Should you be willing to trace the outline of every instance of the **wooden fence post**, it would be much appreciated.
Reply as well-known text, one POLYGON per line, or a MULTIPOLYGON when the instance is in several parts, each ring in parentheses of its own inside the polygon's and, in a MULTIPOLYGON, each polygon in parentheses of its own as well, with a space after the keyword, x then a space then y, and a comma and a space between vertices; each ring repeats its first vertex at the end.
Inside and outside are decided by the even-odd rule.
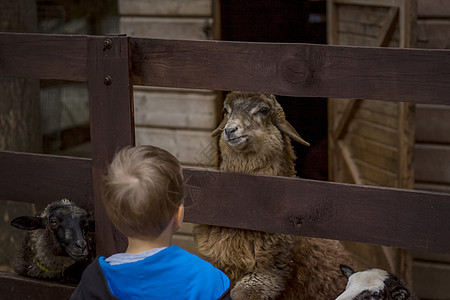
POLYGON ((97 242, 97 254, 107 256, 120 251, 124 251, 126 246, 126 239, 113 226, 107 217, 101 198, 100 188, 103 175, 107 166, 111 161, 116 151, 128 145, 135 145, 134 134, 133 97, 130 75, 130 69, 128 45, 128 36, 117 36, 97 37, 93 36, 88 38, 87 76, 90 105, 90 124, 92 152, 93 192, 97 242))

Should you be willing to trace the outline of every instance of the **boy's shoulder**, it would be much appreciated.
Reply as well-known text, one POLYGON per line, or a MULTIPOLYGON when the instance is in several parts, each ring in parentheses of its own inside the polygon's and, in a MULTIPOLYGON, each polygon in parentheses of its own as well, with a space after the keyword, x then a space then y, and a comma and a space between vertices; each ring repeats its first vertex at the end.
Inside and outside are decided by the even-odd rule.
POLYGON ((73 294, 71 295, 70 300, 76 300, 101 299, 118 300, 110 291, 105 277, 103 272, 99 264, 98 258, 96 258, 94 262, 93 262, 87 267, 83 273, 81 280, 73 294))

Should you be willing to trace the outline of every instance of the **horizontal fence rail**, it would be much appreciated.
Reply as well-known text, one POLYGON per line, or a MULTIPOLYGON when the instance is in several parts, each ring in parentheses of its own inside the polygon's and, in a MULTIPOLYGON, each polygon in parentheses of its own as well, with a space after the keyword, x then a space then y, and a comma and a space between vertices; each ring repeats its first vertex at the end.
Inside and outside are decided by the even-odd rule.
MULTIPOLYGON (((232 42, 218 41, 186 41, 133 38, 129 38, 133 84, 172 87, 224 90, 263 91, 281 95, 304 97, 321 97, 352 98, 429 103, 450 104, 450 50, 384 48, 303 44, 232 42)), ((100 39, 106 42, 108 37, 0 33, 0 77, 14 77, 87 81, 87 59, 88 39, 100 39)))
POLYGON ((0 284, 1 298, 4 299, 68 299, 75 289, 76 285, 64 285, 42 280, 33 279, 9 273, 0 271, 0 284))
POLYGON ((91 159, 70 157, 24 153, 10 152, 0 152, 0 199, 4 199, 25 202, 41 204, 45 204, 65 198, 70 199, 86 209, 93 210, 92 183, 92 166, 91 159))
POLYGON ((285 96, 310 97, 358 98, 365 99, 450 104, 450 50, 429 50, 338 46, 303 44, 250 43, 244 42, 155 40, 151 39, 130 38, 133 84, 188 88, 199 88, 221 90, 252 91, 263 91, 285 96))
POLYGON ((424 251, 450 253, 450 195, 444 194, 378 187, 374 187, 308 180, 296 178, 265 176, 254 176, 246 174, 184 169, 187 191, 185 220, 189 222, 289 234, 377 244, 424 251))
POLYGON ((0 33, 0 77, 15 77, 41 79, 52 79, 78 81, 86 81, 87 49, 87 36, 53 35, 9 33, 0 33))

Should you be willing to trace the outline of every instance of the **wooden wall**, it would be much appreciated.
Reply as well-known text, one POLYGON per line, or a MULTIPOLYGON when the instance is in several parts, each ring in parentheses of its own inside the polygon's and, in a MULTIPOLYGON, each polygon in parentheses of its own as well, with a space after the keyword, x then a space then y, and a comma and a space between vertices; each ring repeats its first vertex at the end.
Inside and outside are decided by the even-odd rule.
MULTIPOLYGON (((418 104, 416 107, 416 140, 414 152, 415 152, 415 188, 419 189, 435 191, 442 191, 446 192, 450 191, 450 125, 448 121, 450 118, 450 107, 443 105, 436 105, 418 104)), ((450 49, 450 1, 442 0, 419 0, 418 5, 417 38, 417 48, 446 49, 450 49)))
MULTIPOLYGON (((432 191, 450 192, 450 106, 444 105, 416 104, 414 158, 415 180, 415 188, 432 191)), ((450 49, 450 0, 418 0, 417 38, 417 48, 450 49)), ((414 281, 416 285, 416 292, 424 298, 447 299, 450 295, 450 255, 435 255, 427 253, 413 252, 414 259, 413 270, 414 281)))
MULTIPOLYGON (((134 89, 136 145, 148 144, 158 146, 167 150, 178 158, 184 166, 215 168, 218 162, 218 153, 216 140, 211 137, 211 133, 218 123, 218 112, 220 108, 218 93, 206 90, 193 90, 145 87, 135 86, 134 89)), ((212 0, 118 0, 120 20, 120 33, 135 37, 171 39, 181 39, 203 40, 211 38, 212 18, 212 0)), ((174 243, 192 252, 196 251, 192 236, 192 224, 185 223, 174 239, 174 243)))
MULTIPOLYGON (((354 169, 360 170, 356 177, 363 183, 387 186, 399 186, 396 174, 399 159, 409 153, 413 154, 412 167, 414 178, 412 184, 415 189, 443 192, 450 192, 450 106, 434 104, 417 104, 410 124, 402 129, 398 127, 399 115, 396 111, 396 104, 387 102, 379 106, 376 101, 362 101, 357 109, 349 110, 344 106, 338 108, 337 115, 350 114, 355 122, 346 127, 346 133, 350 133, 352 140, 348 152, 347 159, 354 162, 354 169), (397 151, 395 138, 399 129, 404 130, 409 128, 413 132, 412 148, 399 156, 389 152, 397 151), (369 173, 366 168, 361 168, 359 161, 378 167, 369 173), (371 143, 368 139, 377 141, 376 145, 361 147, 371 143), (355 138, 355 131, 358 135, 358 139, 355 138)), ((392 27, 388 23, 402 17, 394 15, 388 5, 377 7, 369 4, 390 3, 402 3, 402 1, 372 1, 334 0, 333 2, 339 3, 336 17, 339 25, 335 27, 329 26, 329 35, 338 37, 333 42, 337 44, 371 46, 381 45, 391 47, 409 47, 444 49, 450 49, 450 0, 417 0, 417 15, 412 16, 409 37, 400 31, 398 26, 392 27)), ((450 292, 450 255, 438 255, 413 251, 411 255, 412 259, 412 281, 415 292, 423 299, 448 299, 450 292)), ((347 180, 352 181, 351 175, 347 180)))
MULTIPOLYGON (((217 165, 217 151, 207 151, 211 148, 216 147, 215 140, 211 138, 210 134, 217 124, 217 113, 218 109, 217 94, 212 91, 167 89, 143 87, 136 86, 134 90, 136 135, 136 144, 150 144, 164 148, 174 154, 185 166, 192 166, 213 167, 217 165)), ((120 32, 135 37, 174 39, 185 39, 204 40, 209 38, 212 19, 212 0, 191 0, 187 1, 171 0, 119 0, 120 32)))

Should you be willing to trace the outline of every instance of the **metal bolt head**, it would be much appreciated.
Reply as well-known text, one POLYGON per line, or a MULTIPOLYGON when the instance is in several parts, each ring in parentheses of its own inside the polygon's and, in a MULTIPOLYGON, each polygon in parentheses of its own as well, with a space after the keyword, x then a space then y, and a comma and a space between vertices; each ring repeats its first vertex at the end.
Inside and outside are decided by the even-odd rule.
POLYGON ((110 49, 112 47, 112 43, 111 39, 105 39, 103 45, 104 47, 104 51, 106 49, 110 49))
POLYGON ((105 76, 104 80, 104 84, 108 86, 110 86, 112 84, 112 80, 111 76, 107 75, 108 76, 105 76))

